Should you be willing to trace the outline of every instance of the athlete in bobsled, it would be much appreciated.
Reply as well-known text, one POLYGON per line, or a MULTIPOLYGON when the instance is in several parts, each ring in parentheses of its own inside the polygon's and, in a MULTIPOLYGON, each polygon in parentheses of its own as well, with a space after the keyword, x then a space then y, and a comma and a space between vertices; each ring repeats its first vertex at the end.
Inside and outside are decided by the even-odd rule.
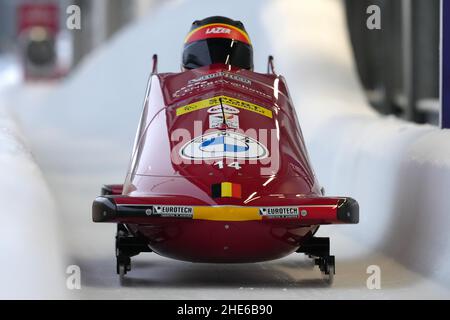
POLYGON ((265 261, 280 258, 295 252, 304 253, 313 259, 330 283, 335 272, 335 258, 330 253, 329 238, 314 236, 321 224, 353 224, 359 221, 359 209, 356 200, 346 197, 326 197, 312 170, 294 108, 284 78, 274 73, 272 57, 269 57, 267 73, 253 72, 253 55, 251 41, 242 23, 223 17, 210 17, 193 23, 191 30, 186 37, 182 58, 182 73, 157 73, 156 56, 146 93, 143 112, 137 132, 130 163, 124 185, 104 185, 101 196, 94 200, 92 214, 94 222, 112 222, 117 224, 116 244, 117 272, 122 276, 131 270, 131 257, 143 252, 152 252, 175 259, 196 262, 225 263, 265 261))

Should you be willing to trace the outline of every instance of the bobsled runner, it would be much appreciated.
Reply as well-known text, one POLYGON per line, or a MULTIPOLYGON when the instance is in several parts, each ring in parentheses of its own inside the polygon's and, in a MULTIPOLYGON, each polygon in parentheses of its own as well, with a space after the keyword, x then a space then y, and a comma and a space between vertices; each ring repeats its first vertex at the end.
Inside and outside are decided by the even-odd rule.
POLYGON ((256 262, 277 259, 296 252, 305 254, 314 259, 328 282, 332 282, 335 272, 335 258, 330 253, 330 238, 314 236, 320 225, 333 224, 356 224, 359 219, 358 203, 350 197, 329 197, 325 195, 313 172, 295 110, 284 78, 276 74, 273 67, 273 59, 269 56, 267 73, 253 72, 252 49, 250 40, 241 22, 222 17, 211 17, 193 23, 192 30, 186 37, 183 54, 182 73, 157 73, 157 56, 153 56, 153 68, 146 91, 143 111, 137 132, 125 183, 118 185, 105 185, 93 204, 92 215, 94 222, 109 222, 117 224, 116 244, 117 272, 122 276, 131 270, 131 257, 143 252, 152 252, 175 259, 196 262, 223 263, 256 262))

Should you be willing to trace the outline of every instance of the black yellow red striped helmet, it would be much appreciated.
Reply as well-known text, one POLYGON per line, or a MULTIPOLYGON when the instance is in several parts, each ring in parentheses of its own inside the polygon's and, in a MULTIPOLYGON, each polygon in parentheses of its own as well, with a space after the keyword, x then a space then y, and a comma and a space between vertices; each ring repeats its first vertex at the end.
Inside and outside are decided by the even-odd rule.
POLYGON ((183 68, 192 69, 216 63, 222 63, 249 70, 253 70, 253 51, 251 42, 242 22, 233 20, 222 16, 214 16, 200 20, 194 21, 190 31, 185 39, 182 61, 183 68))

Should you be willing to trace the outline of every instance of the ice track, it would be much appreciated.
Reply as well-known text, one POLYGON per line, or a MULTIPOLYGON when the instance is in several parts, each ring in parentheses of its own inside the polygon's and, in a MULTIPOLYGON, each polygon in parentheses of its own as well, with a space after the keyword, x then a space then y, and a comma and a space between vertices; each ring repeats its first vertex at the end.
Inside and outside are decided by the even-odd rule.
MULTIPOLYGON (((25 258, 39 252, 36 258, 52 267, 36 274, 46 275, 47 286, 31 283, 33 291, 27 292, 24 285, 16 288, 20 297, 49 296, 48 291, 58 292, 64 279, 56 274, 70 264, 81 266, 82 290, 61 290, 64 298, 203 299, 339 299, 450 298, 450 285, 448 269, 450 246, 444 225, 449 225, 450 200, 440 198, 450 183, 449 133, 429 127, 421 127, 382 117, 370 109, 364 98, 355 74, 340 2, 331 0, 299 1, 229 1, 225 3, 202 1, 174 1, 158 8, 146 18, 122 32, 88 58, 66 82, 44 94, 42 101, 35 103, 43 90, 27 87, 16 87, 3 96, 2 102, 15 117, 45 178, 40 184, 48 184, 56 205, 56 214, 45 213, 50 225, 61 223, 60 231, 54 234, 65 248, 67 260, 56 259, 39 245, 20 252, 25 258), (115 271, 114 242, 115 226, 91 223, 91 203, 103 183, 119 183, 123 180, 138 121, 152 54, 159 53, 159 71, 178 71, 182 42, 186 31, 192 20, 216 13, 244 21, 254 46, 256 71, 264 72, 267 54, 275 54, 276 70, 287 78, 316 172, 329 194, 348 194, 361 202, 360 225, 324 227, 319 231, 322 236, 331 236, 332 252, 337 258, 335 283, 330 289, 321 280, 321 273, 302 254, 266 263, 235 265, 195 264, 175 261, 152 254, 143 254, 133 259, 131 271, 121 286, 115 271), (381 290, 370 290, 366 287, 367 269, 371 264, 381 267, 381 290), (417 173, 410 175, 406 170, 428 174, 429 179, 417 173), (420 202, 410 202, 420 194, 420 202)), ((44 210, 26 197, 19 197, 19 186, 16 197, 31 209, 29 214, 42 215, 44 210)), ((8 298, 8 289, 1 286, 0 296, 8 298)), ((33 179, 24 171, 22 183, 33 179)), ((20 268, 13 275, 20 278, 25 272, 20 268)), ((21 233, 22 222, 17 223, 16 232, 21 233)), ((7 120, 12 116, 1 114, 7 120)))

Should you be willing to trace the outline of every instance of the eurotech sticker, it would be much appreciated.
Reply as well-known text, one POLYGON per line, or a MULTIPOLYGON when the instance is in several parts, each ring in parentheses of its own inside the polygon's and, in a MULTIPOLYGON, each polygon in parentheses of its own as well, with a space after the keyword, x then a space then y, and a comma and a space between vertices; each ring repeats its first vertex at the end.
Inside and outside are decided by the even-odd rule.
POLYGON ((246 160, 257 160, 266 158, 269 154, 268 149, 263 144, 252 138, 236 132, 220 131, 217 131, 197 137, 184 145, 180 150, 180 157, 191 160, 201 159, 205 160, 210 159, 222 159, 224 158, 246 160))
POLYGON ((259 209, 259 211, 260 215, 264 217, 273 218, 298 218, 299 216, 299 208, 297 207, 263 207, 259 209))
POLYGON ((257 113, 268 118, 272 118, 272 111, 268 109, 258 105, 248 102, 234 98, 226 96, 218 96, 212 98, 206 99, 183 106, 176 109, 176 115, 179 116, 195 111, 205 108, 208 108, 221 105, 220 104, 219 98, 221 98, 223 104, 245 110, 257 113))
POLYGON ((150 207, 150 208, 146 210, 146 214, 150 216, 167 217, 180 217, 191 218, 193 215, 193 207, 187 206, 159 205, 155 205, 150 207))

